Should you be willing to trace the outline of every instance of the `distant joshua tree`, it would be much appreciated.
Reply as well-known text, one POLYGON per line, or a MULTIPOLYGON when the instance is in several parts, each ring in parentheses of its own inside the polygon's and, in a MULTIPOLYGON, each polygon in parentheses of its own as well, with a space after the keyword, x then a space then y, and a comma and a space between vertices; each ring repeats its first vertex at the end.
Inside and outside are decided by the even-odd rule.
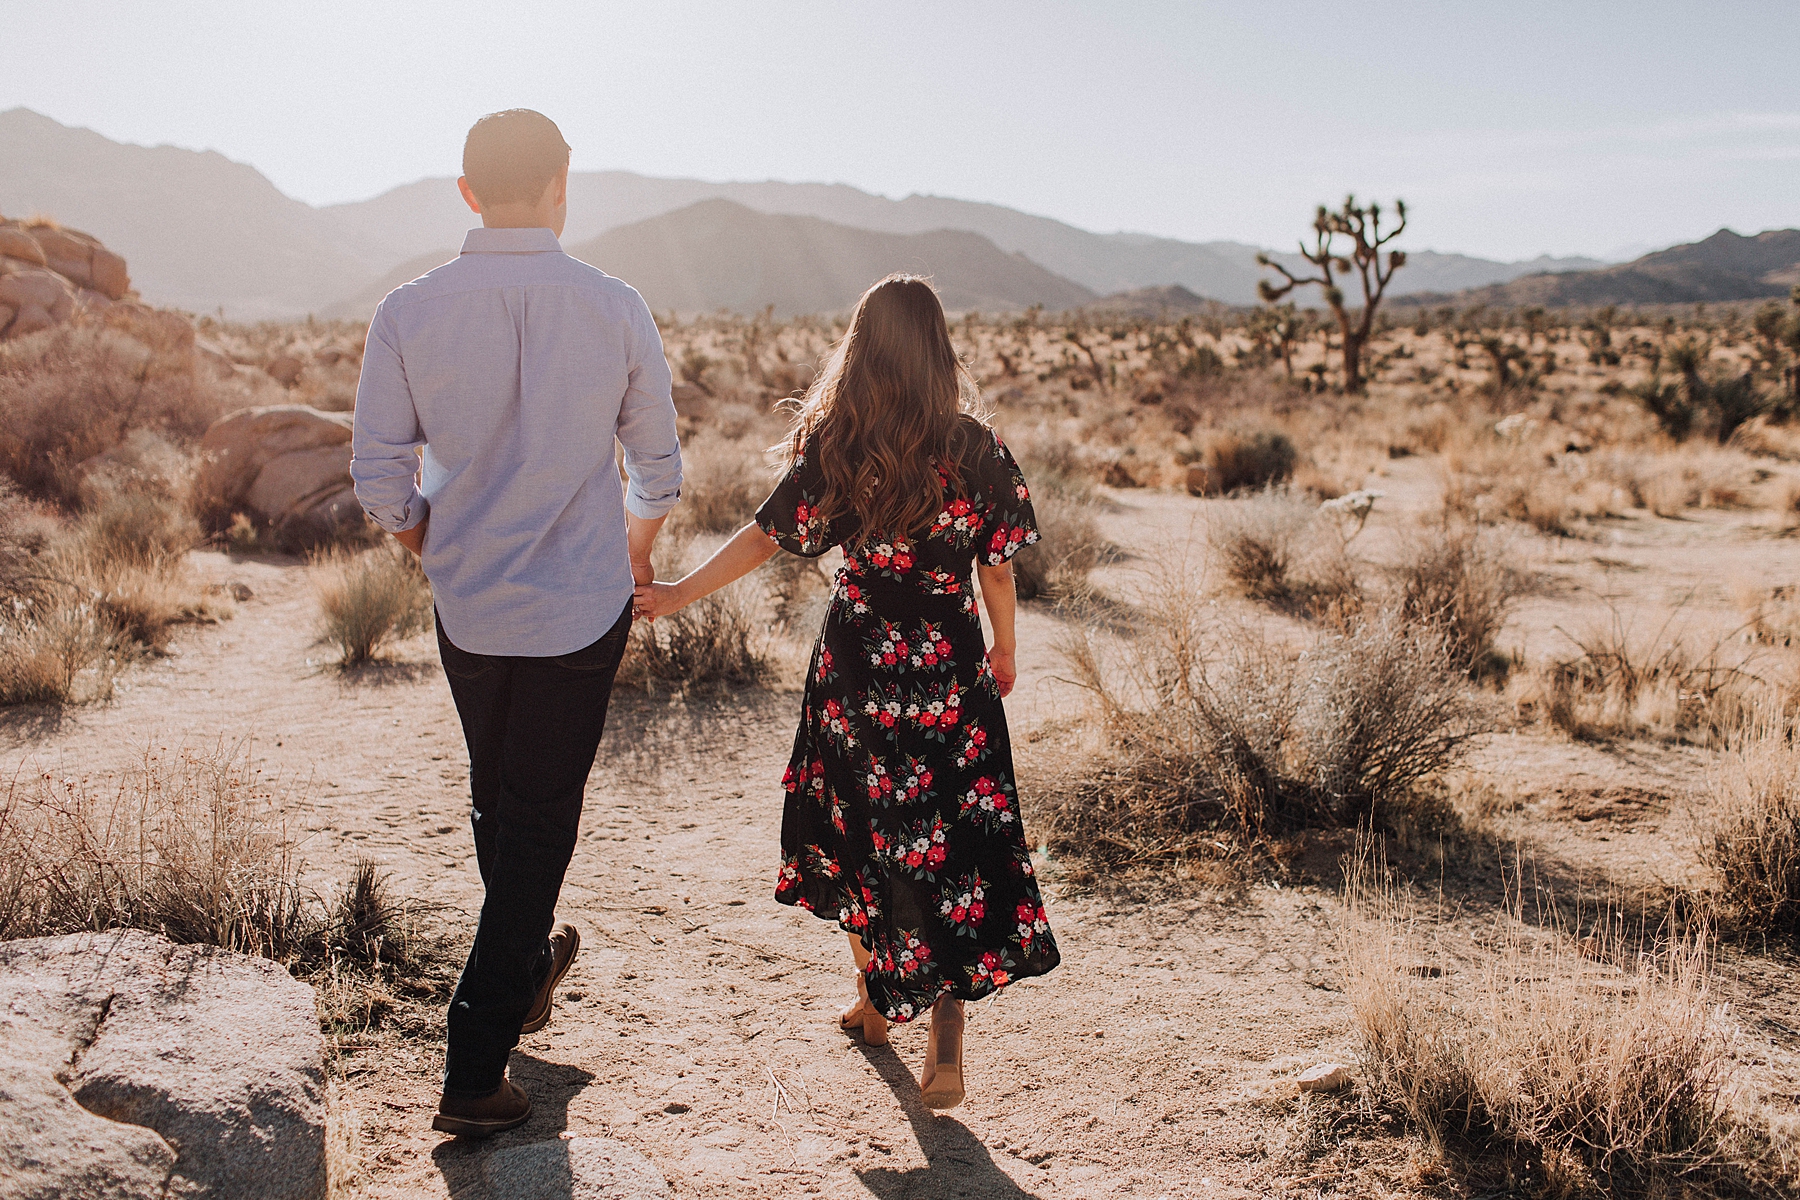
POLYGON ((1273 305, 1300 285, 1318 285, 1340 328, 1346 393, 1363 390, 1362 356, 1374 327, 1376 311, 1394 272, 1406 263, 1405 251, 1382 249, 1404 231, 1407 219, 1404 201, 1395 201, 1400 224, 1384 235, 1380 229, 1382 213, 1379 204, 1361 205, 1350 195, 1336 213, 1320 205, 1313 225, 1314 245, 1309 249, 1303 239, 1299 253, 1319 270, 1319 275, 1298 277, 1264 253, 1256 256, 1259 264, 1279 272, 1286 282, 1278 284, 1263 279, 1259 284, 1260 297, 1273 305), (1364 305, 1353 317, 1334 272, 1350 275, 1354 271, 1360 282, 1364 305), (1353 244, 1347 255, 1339 252, 1334 240, 1340 235, 1349 238, 1353 244))

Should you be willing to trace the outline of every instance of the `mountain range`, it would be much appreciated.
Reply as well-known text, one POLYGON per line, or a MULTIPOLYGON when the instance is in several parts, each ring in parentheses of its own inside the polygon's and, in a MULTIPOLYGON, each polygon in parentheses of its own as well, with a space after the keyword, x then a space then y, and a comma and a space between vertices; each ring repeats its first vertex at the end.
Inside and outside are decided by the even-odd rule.
POLYGON ((1772 230, 1747 237, 1724 228, 1705 239, 1644 255, 1631 262, 1572 274, 1535 274, 1453 295, 1416 294, 1405 297, 1407 303, 1453 302, 1465 305, 1477 303, 1505 307, 1532 305, 1555 307, 1631 304, 1680 304, 1785 297, 1800 280, 1800 230, 1772 230))
MULTIPOLYGON (((994 204, 918 195, 895 200, 839 184, 699 181, 608 171, 572 173, 566 245, 585 248, 610 232, 637 229, 603 248, 625 278, 624 263, 657 262, 657 284, 645 287, 700 310, 794 304, 838 297, 851 277, 865 283, 883 271, 927 264, 940 273, 955 270, 958 295, 991 310, 1065 306, 1072 299, 1172 284, 1229 304, 1254 302, 1258 247, 1229 241, 1197 243, 1130 233, 1101 234, 994 204), (767 248, 739 247, 733 265, 711 272, 705 255, 669 240, 692 235, 717 251, 724 233, 755 229, 779 238, 767 248), (674 217, 701 202, 719 199, 764 216, 812 218, 768 225, 719 207, 674 217), (949 232, 974 235, 989 244, 938 237, 949 232), (644 224, 668 216, 665 228, 644 224), (804 283, 799 274, 825 272, 804 283)), ((21 216, 43 213, 95 234, 127 256, 138 289, 154 302, 252 320, 326 311, 362 315, 373 287, 416 261, 434 265, 453 254, 472 220, 448 178, 421 180, 357 203, 313 207, 286 196, 255 169, 210 152, 122 144, 19 107, 0 115, 0 213, 21 216)), ((1507 281, 1535 271, 1596 267, 1594 260, 1564 259, 1511 263, 1419 251, 1395 287, 1438 292, 1507 281)))
MULTIPOLYGON (((1239 305, 1256 301, 1259 247, 1231 241, 1191 242, 1134 233, 1097 233, 999 205, 922 195, 891 199, 841 184, 701 181, 605 171, 572 173, 566 245, 572 253, 638 285, 658 311, 759 310, 771 304, 782 313, 839 310, 879 274, 899 269, 933 272, 951 307, 1007 312, 1038 303, 1053 311, 1120 295, 1111 311, 1182 307, 1184 294, 1239 305)), ((389 288, 451 257, 473 221, 449 177, 421 180, 361 202, 315 207, 286 196, 255 169, 212 152, 126 145, 18 107, 0 115, 0 214, 46 214, 96 235, 127 257, 137 288, 152 302, 243 319, 286 318, 311 312, 361 318, 389 288)), ((1746 298, 1785 291, 1777 281, 1800 257, 1790 246, 1800 233, 1778 231, 1746 238, 1725 232, 1617 267, 1582 257, 1506 263, 1433 251, 1412 251, 1390 294, 1502 303, 1587 303, 1746 298)))

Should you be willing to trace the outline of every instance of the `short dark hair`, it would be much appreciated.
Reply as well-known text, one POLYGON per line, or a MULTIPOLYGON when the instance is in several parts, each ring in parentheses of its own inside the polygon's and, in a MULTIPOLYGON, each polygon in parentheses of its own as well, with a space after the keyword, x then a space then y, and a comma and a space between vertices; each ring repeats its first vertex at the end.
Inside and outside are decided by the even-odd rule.
POLYGON ((468 132, 463 150, 462 171, 477 199, 486 204, 538 201, 555 176, 569 165, 570 149, 554 122, 537 111, 519 108, 490 113, 480 118, 468 132))

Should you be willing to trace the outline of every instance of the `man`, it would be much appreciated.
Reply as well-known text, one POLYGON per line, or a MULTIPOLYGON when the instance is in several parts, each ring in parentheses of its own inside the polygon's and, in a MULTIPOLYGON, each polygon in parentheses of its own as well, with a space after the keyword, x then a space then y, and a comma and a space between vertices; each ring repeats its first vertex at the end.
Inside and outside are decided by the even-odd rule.
POLYGON ((554 122, 531 110, 509 110, 482 117, 466 136, 459 189, 484 226, 468 233, 459 258, 388 294, 372 319, 356 403, 352 471, 359 499, 370 517, 421 558, 436 603, 439 649, 471 757, 472 827, 485 896, 472 948, 450 1005, 445 1086, 433 1128, 461 1136, 486 1136, 525 1122, 532 1102, 504 1073, 519 1036, 548 1022, 554 991, 580 947, 574 926, 553 923, 556 899, 574 847, 585 785, 601 736, 612 683, 631 627, 633 583, 651 581, 651 545, 683 479, 669 371, 653 317, 635 289, 563 254, 569 150, 554 122), (621 488, 614 439, 623 446, 628 488, 621 488))

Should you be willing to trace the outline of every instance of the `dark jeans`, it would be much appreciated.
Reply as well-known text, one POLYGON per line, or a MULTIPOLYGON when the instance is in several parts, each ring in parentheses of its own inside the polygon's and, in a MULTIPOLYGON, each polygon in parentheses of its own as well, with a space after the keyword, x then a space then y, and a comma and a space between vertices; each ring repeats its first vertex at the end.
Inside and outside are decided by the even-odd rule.
POLYGON ((574 849, 585 787, 603 730, 611 689, 632 624, 630 604, 609 632, 589 646, 557 657, 508 657, 473 654, 455 646, 438 630, 440 655, 464 731, 471 761, 472 822, 479 869, 486 891, 473 946, 450 1004, 445 1091, 462 1096, 483 1096, 497 1090, 526 1015, 550 967, 549 935, 560 888, 574 849))

